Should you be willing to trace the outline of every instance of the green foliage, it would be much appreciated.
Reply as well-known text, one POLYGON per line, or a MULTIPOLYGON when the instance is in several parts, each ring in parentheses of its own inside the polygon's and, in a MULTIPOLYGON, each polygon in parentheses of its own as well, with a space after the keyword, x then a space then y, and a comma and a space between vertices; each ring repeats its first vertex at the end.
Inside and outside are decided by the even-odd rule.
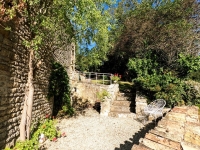
POLYGON ((109 94, 107 90, 103 89, 103 90, 97 92, 97 98, 101 101, 103 102, 105 97, 109 96, 109 94))
POLYGON ((63 107, 63 111, 67 114, 72 115, 74 111, 70 103, 70 93, 69 78, 67 74, 67 73, 62 65, 58 63, 53 63, 52 66, 52 71, 49 82, 49 97, 55 96, 54 97, 54 108, 55 106, 54 112, 55 116, 58 112, 58 111, 62 109, 63 107))
POLYGON ((196 71, 193 71, 188 74, 188 78, 196 81, 200 82, 200 70, 196 71))
POLYGON ((106 56, 108 51, 111 46, 109 38, 110 36, 110 30, 108 29, 112 28, 113 24, 110 20, 112 19, 112 17, 108 12, 109 8, 113 2, 113 0, 100 0, 96 1, 88 0, 84 0, 80 1, 80 0, 75 2, 75 8, 72 16, 71 19, 75 33, 78 45, 80 45, 78 48, 76 61, 77 65, 77 68, 82 71, 89 70, 92 66, 92 68, 96 68, 101 65, 103 61, 107 60, 107 56, 106 56), (91 45, 94 46, 92 49, 88 49, 91 45), (107 9, 105 9, 105 6, 107 6, 107 9))
POLYGON ((115 74, 111 76, 111 80, 114 81, 119 81, 121 79, 121 75, 115 74))
POLYGON ((58 137, 60 137, 60 133, 57 130, 55 126, 56 122, 56 121, 49 118, 49 117, 46 119, 42 120, 39 124, 37 131, 33 134, 32 139, 38 140, 38 137, 42 134, 44 134, 46 138, 51 139, 49 140, 53 140, 53 138, 58 137))
POLYGON ((167 104, 167 106, 172 107, 176 105, 181 105, 185 104, 189 105, 199 103, 199 98, 197 90, 191 85, 182 80, 176 76, 176 72, 175 74, 167 70, 164 70, 161 66, 159 69, 158 65, 159 66, 155 59, 150 59, 142 58, 144 59, 139 59, 133 58, 135 59, 130 59, 128 66, 130 71, 136 72, 137 76, 137 78, 133 79, 134 84, 137 89, 145 95, 151 100, 161 98, 166 100, 167 104))
MULTIPOLYGON (((44 134, 45 138, 45 139, 49 139, 52 140, 57 138, 61 136, 61 133, 58 131, 57 130, 55 126, 56 122, 56 120, 52 120, 47 114, 46 118, 38 122, 38 124, 34 130, 36 130, 32 135, 30 140, 22 141, 24 142, 18 141, 14 147, 13 150, 37 150, 39 149, 39 137, 42 135, 40 134, 44 134)), ((12 149, 8 148, 4 149, 7 150, 12 150, 12 149)))
POLYGON ((195 32, 191 33, 193 27, 192 18, 191 18, 195 5, 194 1, 190 0, 172 0, 174 1, 166 0, 159 1, 155 0, 121 0, 118 7, 113 8, 114 14, 116 21, 117 27, 111 30, 113 36, 114 42, 113 47, 109 55, 109 59, 107 63, 105 63, 104 68, 109 67, 110 72, 119 72, 123 69, 122 73, 123 77, 127 77, 125 73, 129 70, 126 68, 129 58, 139 58, 143 59, 143 55, 148 51, 154 50, 154 53, 157 53, 163 63, 163 68, 167 66, 168 68, 175 69, 173 64, 177 62, 177 55, 181 52, 193 53, 191 51, 187 51, 188 47, 188 43, 193 44, 193 39, 195 32))
POLYGON ((194 56, 186 54, 179 54, 178 64, 179 69, 178 69, 180 77, 186 77, 190 74, 191 75, 190 73, 193 73, 199 70, 200 70, 200 56, 194 56))
POLYGON ((135 93, 135 87, 132 82, 128 82, 120 81, 119 84, 119 91, 125 93, 131 93, 129 92, 134 93, 135 93))

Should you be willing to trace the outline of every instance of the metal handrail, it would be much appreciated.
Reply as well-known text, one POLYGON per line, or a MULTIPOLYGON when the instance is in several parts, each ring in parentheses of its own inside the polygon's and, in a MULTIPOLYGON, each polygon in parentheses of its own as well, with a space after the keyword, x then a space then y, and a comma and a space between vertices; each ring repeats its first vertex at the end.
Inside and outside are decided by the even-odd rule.
POLYGON ((114 75, 110 73, 104 73, 90 72, 82 72, 76 71, 79 75, 79 81, 81 81, 80 77, 81 75, 85 77, 85 79, 89 81, 91 80, 95 81, 95 84, 102 84, 97 81, 98 79, 102 79, 103 84, 107 83, 112 84, 112 80, 111 80, 110 76, 114 75))

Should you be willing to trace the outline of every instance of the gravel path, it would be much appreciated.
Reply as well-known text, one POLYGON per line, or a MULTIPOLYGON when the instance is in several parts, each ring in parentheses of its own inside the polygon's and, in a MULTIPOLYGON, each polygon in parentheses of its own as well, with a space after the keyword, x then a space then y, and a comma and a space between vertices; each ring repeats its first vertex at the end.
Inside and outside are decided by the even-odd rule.
POLYGON ((67 119, 63 119, 59 122, 57 126, 59 127, 61 131, 66 133, 66 137, 62 137, 57 140, 57 142, 52 142, 47 140, 44 144, 45 144, 46 149, 51 150, 131 150, 133 139, 134 134, 138 132, 142 127, 144 127, 141 123, 129 118, 121 118, 103 117, 99 115, 96 111, 92 109, 88 109, 84 115, 79 115, 78 117, 74 118, 67 119))

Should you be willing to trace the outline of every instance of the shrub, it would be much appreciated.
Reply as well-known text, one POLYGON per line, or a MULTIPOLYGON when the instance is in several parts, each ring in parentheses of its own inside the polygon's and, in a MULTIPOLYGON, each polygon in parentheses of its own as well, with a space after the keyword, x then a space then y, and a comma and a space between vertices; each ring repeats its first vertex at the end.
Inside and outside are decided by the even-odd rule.
POLYGON ((115 74, 111 76, 111 80, 114 81, 119 81, 121 79, 121 75, 115 74))
POLYGON ((103 102, 105 97, 108 96, 109 96, 109 94, 107 90, 103 89, 102 91, 97 92, 97 97, 99 100, 103 102))
POLYGON ((73 115, 74 111, 71 105, 70 100, 70 93, 69 78, 67 73, 62 65, 58 63, 53 63, 52 68, 52 72, 50 76, 49 87, 49 91, 48 96, 50 97, 54 96, 54 110, 53 114, 56 115, 61 110, 66 114, 73 115))
MULTIPOLYGON (((57 130, 55 126, 56 122, 56 120, 50 118, 48 114, 45 119, 42 120, 37 123, 36 130, 35 128, 30 132, 32 132, 31 139, 29 140, 23 141, 25 142, 18 141, 14 147, 13 150, 38 150, 39 148, 39 142, 41 134, 43 134, 45 139, 50 139, 52 141, 56 141, 54 140, 61 136, 62 136, 66 133, 62 133, 62 134, 57 130), (34 132, 32 131, 36 131, 34 132)), ((11 150, 10 148, 6 148, 5 150, 11 150)))
POLYGON ((168 107, 172 107, 176 105, 185 105, 183 104, 190 105, 200 103, 199 100, 198 91, 192 85, 187 83, 184 79, 178 78, 175 73, 166 69, 165 70, 161 67, 159 67, 159 64, 154 60, 143 58, 145 59, 140 59, 134 58, 129 61, 128 66, 130 71, 133 71, 137 73, 137 78, 133 79, 134 84, 138 91, 139 91, 145 95, 150 100, 161 98, 166 100, 167 104, 168 107))

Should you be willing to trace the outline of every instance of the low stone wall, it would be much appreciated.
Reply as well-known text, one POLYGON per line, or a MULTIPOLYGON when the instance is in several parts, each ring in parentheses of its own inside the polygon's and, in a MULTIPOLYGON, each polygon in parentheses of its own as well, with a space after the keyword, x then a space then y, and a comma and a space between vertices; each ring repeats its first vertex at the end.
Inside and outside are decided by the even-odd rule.
POLYGON ((161 150, 165 149, 165 150, 169 149, 186 150, 199 150, 200 148, 200 126, 198 110, 199 108, 195 106, 183 106, 181 107, 175 107, 169 112, 160 120, 155 128, 146 133, 145 137, 140 139, 139 141, 139 145, 133 145, 132 150, 148 150, 152 149, 161 150))
POLYGON ((108 86, 107 89, 107 90, 109 94, 109 96, 105 97, 106 98, 102 101, 104 102, 101 102, 101 110, 100 115, 103 116, 108 116, 108 115, 110 111, 111 105, 116 98, 117 96, 118 91, 119 93, 119 84, 112 84, 108 86))
POLYGON ((77 82, 73 81, 72 83, 71 81, 72 95, 72 103, 73 105, 73 101, 78 98, 82 100, 83 104, 86 100, 87 101, 92 105, 95 105, 95 102, 100 102, 101 104, 101 115, 106 116, 107 116, 110 110, 110 105, 116 97, 116 96, 119 91, 119 85, 117 84, 106 85, 100 84, 93 84, 89 82, 77 82), (108 96, 104 98, 105 99, 101 102, 102 101, 97 98, 97 93, 102 91, 105 90, 108 92, 108 96))
POLYGON ((135 101, 136 105, 136 109, 134 110, 136 110, 136 114, 139 116, 143 114, 144 109, 147 105, 147 99, 142 95, 138 92, 136 92, 136 97, 135 101))

